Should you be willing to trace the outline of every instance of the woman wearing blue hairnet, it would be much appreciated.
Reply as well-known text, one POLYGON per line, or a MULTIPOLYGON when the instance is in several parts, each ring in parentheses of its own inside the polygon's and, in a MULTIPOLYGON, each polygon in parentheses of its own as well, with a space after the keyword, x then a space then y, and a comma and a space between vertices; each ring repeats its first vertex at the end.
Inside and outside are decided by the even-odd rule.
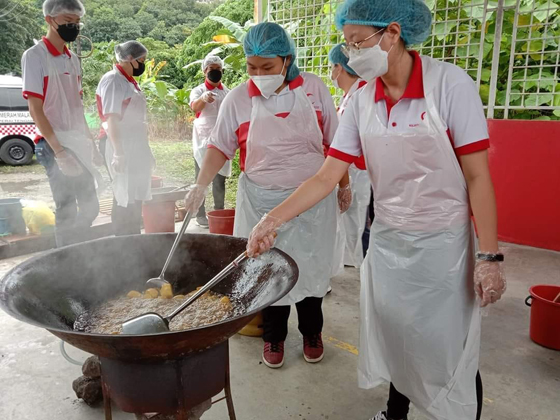
POLYGON ((478 372, 480 333, 480 307, 496 302, 506 289, 502 266, 503 257, 498 248, 495 196, 488 168, 488 132, 481 101, 474 83, 464 71, 453 65, 418 55, 406 47, 424 41, 431 31, 431 12, 421 0, 348 0, 337 10, 337 24, 344 31, 350 67, 369 84, 353 96, 342 118, 327 160, 319 172, 304 184, 287 200, 268 214, 251 233, 248 249, 251 256, 266 251, 274 241, 273 232, 330 193, 338 180, 356 158, 363 153, 373 187, 375 202, 375 215, 368 253, 361 272, 361 324, 359 366, 359 385, 364 388, 372 388, 384 382, 391 382, 388 409, 375 415, 374 420, 401 420, 407 418, 410 400, 431 420, 472 420, 481 418, 482 386, 478 372), (479 252, 474 253, 475 244, 471 224, 471 208, 477 225, 479 252))
MULTIPOLYGON (((262 23, 251 28, 244 40, 244 50, 247 57, 247 69, 250 79, 230 92, 223 101, 215 127, 208 140, 209 148, 206 152, 197 183, 187 194, 185 201, 187 211, 196 212, 204 200, 206 188, 226 161, 233 158, 239 148, 242 174, 239 180, 234 230, 234 236, 248 237, 252 229, 264 215, 278 205, 306 180, 317 173, 325 160, 323 145, 329 146, 339 123, 330 92, 317 76, 300 72, 295 63, 296 55, 294 43, 282 27, 274 23, 262 23)), ((320 362, 323 357, 322 328, 323 324, 322 299, 328 290, 336 226, 336 196, 332 190, 304 212, 278 232, 278 247, 294 258, 299 268, 299 280, 289 294, 274 305, 263 311, 264 327, 264 342, 263 361, 270 368, 280 368, 284 362, 284 342, 287 336, 290 305, 295 304, 298 312, 299 329, 303 336, 303 356, 308 363, 320 362)), ((348 206, 349 200, 342 194, 339 207, 348 206)))
MULTIPOLYGON (((371 196, 371 187, 363 156, 351 165, 349 170, 352 186, 352 200, 349 209, 344 213, 340 215, 335 254, 333 260, 334 268, 333 275, 339 274, 345 265, 360 268, 367 249, 367 241, 362 242, 362 236, 369 238, 369 230, 366 225, 367 211, 371 196)), ((344 44, 336 44, 329 53, 329 61, 332 65, 331 78, 335 87, 343 90, 344 95, 336 113, 341 117, 349 103, 351 97, 368 83, 361 79, 348 64, 348 58, 343 51, 344 44)))

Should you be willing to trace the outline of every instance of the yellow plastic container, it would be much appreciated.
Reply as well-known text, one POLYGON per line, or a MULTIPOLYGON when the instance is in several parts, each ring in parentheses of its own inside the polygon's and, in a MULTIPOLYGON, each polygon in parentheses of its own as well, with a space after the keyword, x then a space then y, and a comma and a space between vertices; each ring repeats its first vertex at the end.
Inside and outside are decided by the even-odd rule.
POLYGON ((260 311, 253 320, 248 323, 243 329, 239 331, 239 335, 254 337, 261 337, 263 334, 263 319, 262 314, 260 311))

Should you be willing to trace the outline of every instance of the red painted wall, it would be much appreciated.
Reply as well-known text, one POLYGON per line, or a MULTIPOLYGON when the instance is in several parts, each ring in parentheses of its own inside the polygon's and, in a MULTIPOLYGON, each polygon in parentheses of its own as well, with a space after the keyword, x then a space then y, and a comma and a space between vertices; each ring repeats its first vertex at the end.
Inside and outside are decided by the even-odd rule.
POLYGON ((556 121, 488 120, 491 146, 489 153, 490 159, 490 168, 496 192, 498 211, 498 231, 500 240, 520 244, 560 251, 560 122, 556 121))

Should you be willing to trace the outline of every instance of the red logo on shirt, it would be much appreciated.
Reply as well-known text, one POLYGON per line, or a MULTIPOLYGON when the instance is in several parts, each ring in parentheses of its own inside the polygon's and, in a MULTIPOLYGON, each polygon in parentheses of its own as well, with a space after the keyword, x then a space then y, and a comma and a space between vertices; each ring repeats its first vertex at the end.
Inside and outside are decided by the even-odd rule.
POLYGON ((426 113, 427 112, 423 112, 421 115, 421 120, 423 121, 425 117, 426 113))

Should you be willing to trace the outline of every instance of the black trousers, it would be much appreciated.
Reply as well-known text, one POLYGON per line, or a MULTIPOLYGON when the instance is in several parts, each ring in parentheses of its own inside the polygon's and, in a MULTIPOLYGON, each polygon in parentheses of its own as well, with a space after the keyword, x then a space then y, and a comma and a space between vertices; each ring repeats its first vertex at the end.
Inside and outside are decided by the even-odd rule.
MULTIPOLYGON (((35 153, 39 163, 45 168, 49 182, 56 209, 55 214, 55 237, 57 247, 68 245, 89 240, 91 239, 91 227, 93 222, 99 214, 99 204, 94 179, 90 172, 82 165, 82 174, 75 177, 66 176, 60 170, 55 160, 54 152, 45 140, 40 140, 35 149, 35 153)), ((72 153, 68 148, 67 153, 72 153)))
MULTIPOLYGON (((401 420, 406 419, 409 409, 410 400, 405 396, 399 393, 391 382, 388 404, 387 416, 392 420, 401 420)), ((478 371, 476 378, 477 409, 476 420, 480 420, 481 416, 483 399, 483 387, 480 374, 478 371)))
POLYGON ((111 218, 114 234, 117 236, 140 234, 143 222, 142 215, 142 201, 136 201, 129 203, 127 207, 119 206, 115 198, 113 199, 111 218))
MULTIPOLYGON (((298 315, 299 330, 303 336, 309 336, 321 333, 323 327, 322 298, 309 297, 295 304, 298 315)), ((264 327, 263 340, 266 342, 277 343, 285 340, 288 333, 288 322, 291 306, 271 306, 263 310, 263 319, 264 327)))
MULTIPOLYGON (((214 202, 214 209, 219 210, 224 209, 225 205, 225 189, 226 177, 219 174, 217 174, 212 182, 212 191, 214 202)), ((206 215, 205 203, 204 201, 198 212, 197 217, 202 217, 206 215)), ((200 168, 195 159, 195 175, 198 179, 200 168)))

